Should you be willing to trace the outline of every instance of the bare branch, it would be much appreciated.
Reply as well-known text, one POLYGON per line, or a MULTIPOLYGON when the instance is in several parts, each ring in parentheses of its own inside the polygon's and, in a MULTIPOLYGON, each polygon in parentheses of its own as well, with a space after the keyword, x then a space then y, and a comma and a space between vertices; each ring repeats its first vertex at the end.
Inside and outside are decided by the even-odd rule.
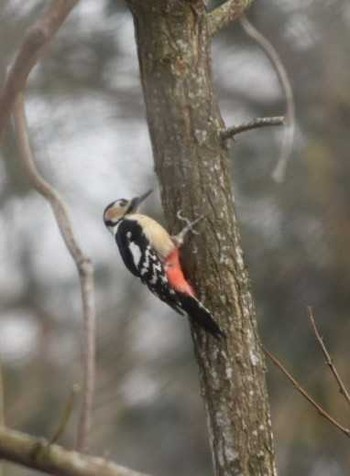
POLYGON ((275 117, 268 117, 256 118, 248 122, 240 124, 241 125, 231 127, 226 129, 221 132, 221 138, 225 141, 229 139, 234 139, 235 135, 244 132, 254 129, 273 126, 285 125, 284 116, 277 116, 275 117))
POLYGON ((4 459, 23 466, 41 471, 47 474, 58 474, 64 476, 147 476, 127 468, 117 465, 110 461, 99 458, 84 455, 74 451, 69 451, 57 445, 49 445, 48 441, 32 437, 28 435, 8 429, 4 430, 0 428, 0 459, 4 459))
POLYGON ((285 97, 286 103, 286 125, 282 142, 280 155, 276 166, 272 175, 277 182, 282 182, 285 176, 287 164, 292 152, 295 133, 295 105, 293 92, 288 75, 278 54, 274 47, 251 23, 244 15, 240 20, 242 26, 247 35, 251 37, 260 47, 265 53, 271 62, 275 70, 285 97))
POLYGON ((348 391, 333 362, 332 358, 327 349, 320 334, 314 318, 312 307, 308 307, 308 316, 312 326, 313 331, 317 341, 318 342, 326 360, 326 364, 327 364, 335 379, 339 386, 340 392, 346 400, 349 405, 350 403, 350 396, 348 391))
POLYGON ((80 247, 74 233, 65 202, 55 189, 41 176, 35 165, 27 130, 23 95, 19 93, 14 108, 14 116, 18 142, 20 159, 24 167, 25 172, 32 185, 50 204, 63 239, 76 265, 79 275, 83 308, 84 330, 83 361, 83 402, 78 432, 78 439, 77 446, 80 451, 88 447, 88 436, 91 423, 91 416, 95 383, 95 308, 93 267, 89 257, 84 254, 80 247))
POLYGON ((208 27, 209 35, 213 36, 226 26, 235 20, 237 20, 251 4, 253 0, 228 0, 209 13, 207 18, 208 20, 208 27))
POLYGON ((322 408, 289 372, 276 356, 263 347, 265 353, 279 370, 285 375, 296 389, 319 413, 323 417, 330 423, 335 427, 342 432, 348 437, 350 438, 350 429, 345 427, 331 416, 323 407, 322 408))
POLYGON ((24 90, 28 76, 38 61, 48 45, 72 9, 78 2, 78 0, 54 0, 48 9, 43 15, 28 31, 12 65, 9 72, 7 79, 0 95, 0 138, 14 106, 17 94, 24 90))

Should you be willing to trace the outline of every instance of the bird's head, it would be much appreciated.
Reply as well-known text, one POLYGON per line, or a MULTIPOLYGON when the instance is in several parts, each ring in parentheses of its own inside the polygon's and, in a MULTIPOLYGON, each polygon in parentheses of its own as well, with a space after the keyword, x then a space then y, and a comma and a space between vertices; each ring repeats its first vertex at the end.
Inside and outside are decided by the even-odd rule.
POLYGON ((104 222, 107 227, 111 229, 118 224, 118 223, 125 215, 136 212, 139 206, 152 192, 151 189, 144 194, 140 196, 135 197, 129 200, 125 199, 119 199, 111 203, 105 208, 103 216, 104 222))

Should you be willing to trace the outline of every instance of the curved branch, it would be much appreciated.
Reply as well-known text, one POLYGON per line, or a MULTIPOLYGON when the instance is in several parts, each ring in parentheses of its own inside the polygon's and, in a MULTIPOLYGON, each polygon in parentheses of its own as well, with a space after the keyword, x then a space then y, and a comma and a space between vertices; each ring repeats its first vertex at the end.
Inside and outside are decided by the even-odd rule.
POLYGON ((4 430, 0 428, 0 459, 4 459, 23 466, 41 471, 49 474, 65 476, 147 476, 127 468, 117 465, 110 461, 99 458, 84 455, 74 451, 69 451, 56 444, 50 444, 45 440, 32 437, 23 433, 7 429, 4 430))
POLYGON ((56 221, 66 246, 76 265, 79 275, 83 308, 84 329, 83 370, 83 403, 78 432, 77 448, 81 450, 86 449, 89 430, 91 425, 91 416, 95 383, 95 311, 94 288, 93 267, 89 257, 84 254, 75 236, 65 202, 55 189, 41 176, 36 167, 28 136, 23 95, 19 93, 14 108, 14 115, 20 158, 26 174, 32 185, 51 205, 56 221))
POLYGON ((260 47, 265 53, 271 62, 277 74, 286 102, 286 108, 285 121, 286 125, 282 142, 280 156, 272 175, 277 182, 282 182, 285 176, 287 164, 292 151, 295 133, 295 105, 293 92, 288 75, 278 54, 274 47, 255 27, 244 15, 240 20, 241 25, 248 36, 252 38, 260 47))
POLYGON ((21 158, 28 176, 35 188, 50 202, 63 238, 68 249, 76 264, 79 273, 83 306, 85 343, 83 352, 84 372, 84 398, 78 430, 77 447, 81 449, 87 448, 87 437, 90 425, 95 374, 95 313, 94 294, 93 271, 91 262, 82 252, 73 234, 66 206, 57 192, 40 176, 34 164, 27 133, 27 129, 24 110, 23 99, 18 97, 25 88, 28 77, 56 33, 78 0, 54 0, 43 15, 28 31, 13 63, 0 96, 0 137, 17 99, 16 113, 21 158))
POLYGON ((17 94, 24 90, 28 76, 38 61, 48 45, 70 12, 79 0, 54 0, 47 11, 43 15, 28 31, 11 67, 4 86, 0 95, 0 138, 14 106, 17 94))
POLYGON ((238 19, 251 4, 254 0, 228 0, 209 13, 207 17, 208 23, 208 27, 209 35, 213 36, 226 26, 235 20, 238 19))

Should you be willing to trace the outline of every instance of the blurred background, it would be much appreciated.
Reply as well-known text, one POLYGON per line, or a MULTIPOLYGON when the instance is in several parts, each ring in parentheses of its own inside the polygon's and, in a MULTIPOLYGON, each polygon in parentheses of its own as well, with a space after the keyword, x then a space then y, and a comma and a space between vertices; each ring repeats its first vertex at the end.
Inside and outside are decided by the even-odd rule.
MULTIPOLYGON (((157 190, 144 209, 162 221, 162 216, 141 92, 131 16, 122 2, 82 0, 61 30, 44 62, 32 73, 27 94, 27 109, 32 141, 40 171, 60 190, 69 205, 74 225, 84 250, 93 258, 96 274, 98 324, 97 389, 91 451, 156 476, 208 476, 212 474, 204 411, 199 392, 197 370, 187 323, 150 295, 123 267, 115 246, 102 221, 102 210, 113 199, 136 195, 154 186, 157 190)), ((271 178, 283 136, 280 128, 255 131, 238 136, 232 151, 232 175, 245 252, 257 305, 259 324, 264 343, 279 356, 322 404, 346 424, 350 414, 327 370, 308 324, 306 306, 312 305, 325 340, 345 381, 350 385, 350 252, 350 165, 348 148, 350 124, 350 4, 344 0, 259 0, 250 11, 249 18, 276 47, 289 74, 295 95, 297 116, 296 139, 285 182, 278 186, 271 178)), ((80 381, 81 307, 76 269, 64 246, 47 203, 30 188, 18 161, 13 132, 8 128, 0 162, 0 354, 5 384, 6 418, 8 426, 37 435, 50 436, 56 427, 73 384, 80 381)), ((269 367, 268 379, 280 475, 342 476, 349 475, 350 455, 348 440, 322 419, 274 368, 269 367)), ((258 116, 283 114, 284 100, 271 63, 236 23, 220 34, 213 44, 213 66, 216 88, 227 126, 258 116)), ((0 0, 0 84, 27 27, 37 18, 47 1, 0 0)), ((74 442, 78 412, 74 412, 61 443, 71 447, 74 442)), ((39 474, 6 464, 6 476, 18 476, 39 474)))

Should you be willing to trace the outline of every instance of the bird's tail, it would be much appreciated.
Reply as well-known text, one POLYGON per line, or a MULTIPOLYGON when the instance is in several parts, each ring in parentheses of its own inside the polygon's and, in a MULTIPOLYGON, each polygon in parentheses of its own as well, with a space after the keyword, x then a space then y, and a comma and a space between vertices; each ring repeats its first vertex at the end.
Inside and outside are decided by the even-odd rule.
POLYGON ((182 307, 192 321, 198 324, 202 328, 213 336, 217 339, 220 339, 226 335, 220 328, 213 318, 209 310, 194 297, 183 293, 178 293, 179 297, 182 307))

